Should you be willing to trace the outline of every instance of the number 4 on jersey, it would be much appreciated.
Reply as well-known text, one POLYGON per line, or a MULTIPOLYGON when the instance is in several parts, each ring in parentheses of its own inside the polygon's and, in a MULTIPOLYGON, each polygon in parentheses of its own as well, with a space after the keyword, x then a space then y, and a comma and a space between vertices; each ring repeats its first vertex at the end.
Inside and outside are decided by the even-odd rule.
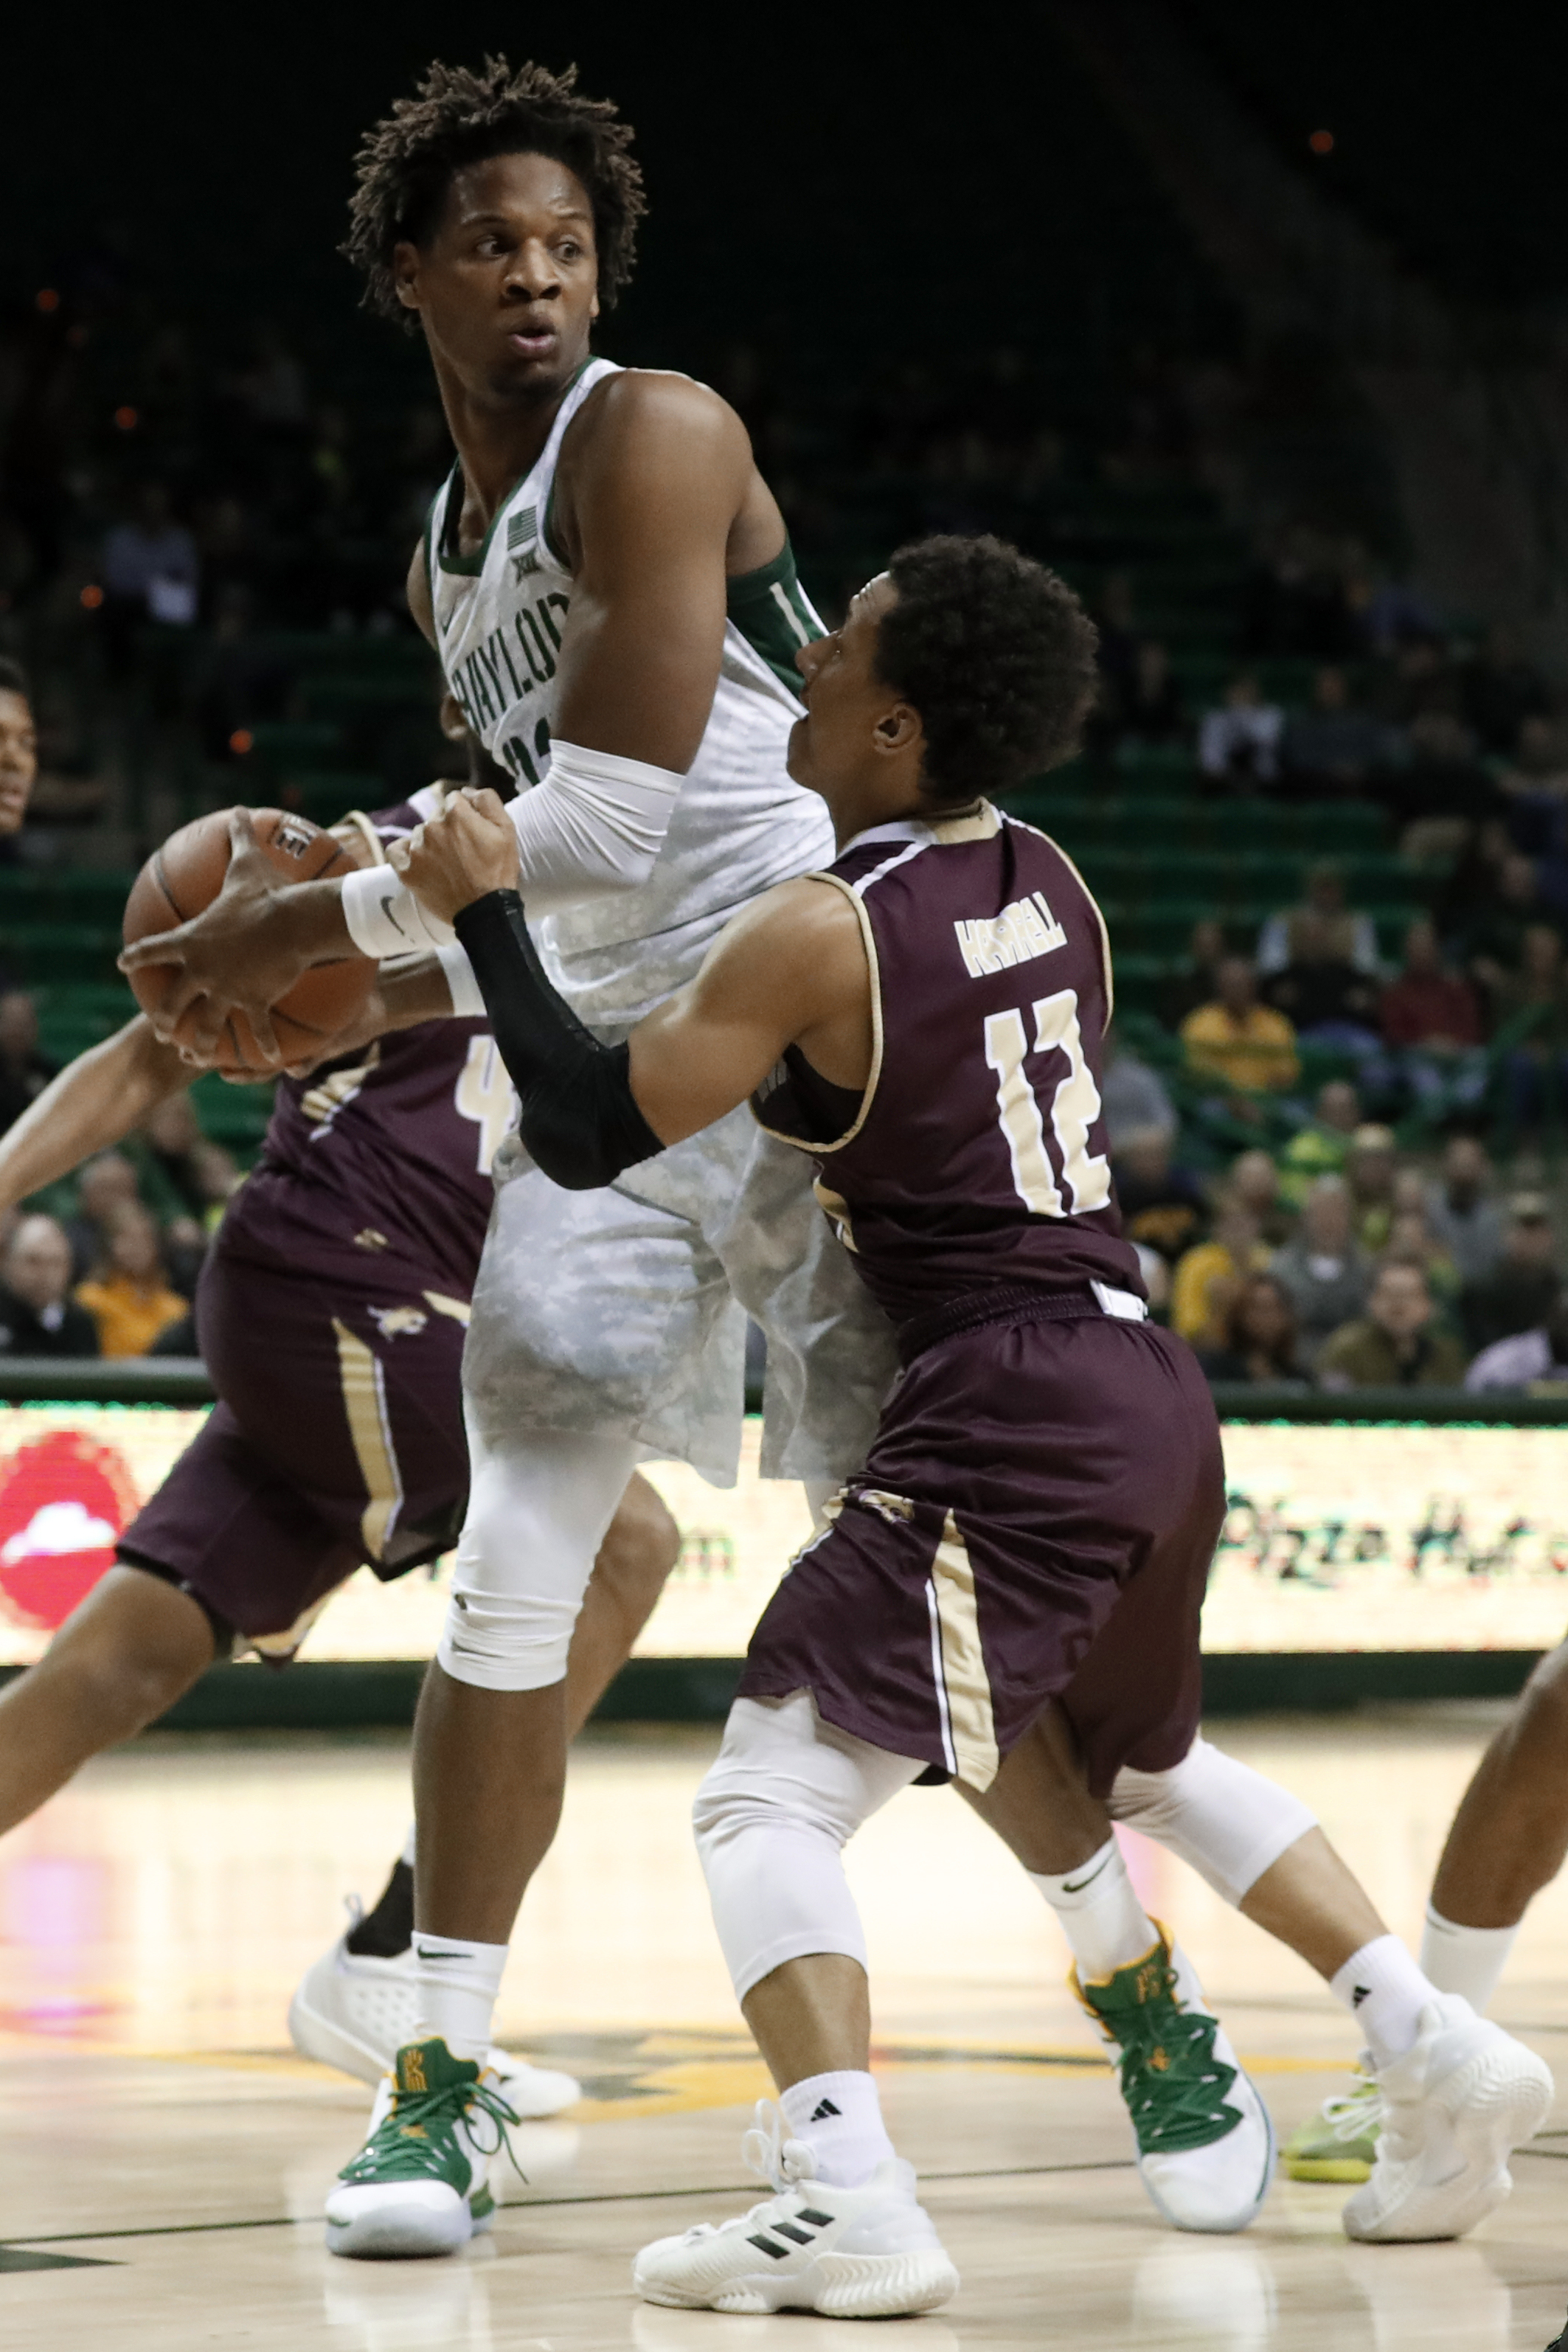
POLYGON ((454 1105, 459 1116, 479 1123, 478 1164, 479 1173, 489 1175, 495 1155, 517 1115, 517 1098, 501 1057, 492 1039, 478 1035, 470 1040, 466 1062, 458 1080, 454 1105))
POLYGON ((1037 1001, 1032 1006, 1035 1053, 1060 1050, 1069 1065, 1052 1093, 1049 1116, 1062 1171, 1059 1187, 1047 1150, 1040 1103, 1024 1067, 1028 1046, 1023 1013, 1016 1007, 987 1016, 984 1025, 985 1060, 996 1076, 998 1116, 1009 1153, 1015 1188, 1026 1207, 1037 1214, 1058 1218, 1068 1213, 1090 1213, 1107 1207, 1112 1193, 1107 1158, 1089 1150, 1089 1134, 1102 1105, 1083 1049, 1076 991, 1068 990, 1037 1001), (1066 1187, 1071 1209, 1065 1208, 1061 1185, 1066 1187))

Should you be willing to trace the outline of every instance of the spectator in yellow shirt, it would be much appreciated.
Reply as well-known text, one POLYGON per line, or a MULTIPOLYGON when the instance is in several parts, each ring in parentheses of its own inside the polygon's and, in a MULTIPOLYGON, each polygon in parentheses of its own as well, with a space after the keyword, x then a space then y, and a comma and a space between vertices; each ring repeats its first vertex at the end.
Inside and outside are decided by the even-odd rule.
POLYGON ((1215 1000, 1198 1007, 1183 1021, 1179 1033, 1190 1069, 1196 1075, 1219 1078, 1230 1090, 1249 1094, 1281 1090, 1297 1083, 1300 1071, 1293 1026, 1286 1016, 1258 1002, 1256 968, 1247 957, 1226 956, 1215 970, 1215 1000))
POLYGON ((89 1277, 78 1286, 74 1297, 89 1312, 98 1328, 101 1354, 107 1359, 144 1355, 161 1332, 189 1311, 187 1302, 169 1286, 163 1265, 158 1226, 149 1212, 139 1203, 128 1203, 115 1212, 106 1229, 103 1255, 89 1277))
POLYGON ((1234 1194, 1221 1201, 1210 1238, 1188 1249, 1175 1265, 1172 1293, 1170 1323, 1179 1335, 1202 1349, 1224 1346, 1227 1317, 1247 1274, 1267 1270, 1269 1252, 1260 1238, 1258 1221, 1234 1194))

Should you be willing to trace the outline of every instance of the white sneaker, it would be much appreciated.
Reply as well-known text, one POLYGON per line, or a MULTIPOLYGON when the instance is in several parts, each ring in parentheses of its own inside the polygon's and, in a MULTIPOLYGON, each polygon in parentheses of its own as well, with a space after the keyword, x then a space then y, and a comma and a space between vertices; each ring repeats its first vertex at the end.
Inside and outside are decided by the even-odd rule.
MULTIPOLYGON (((350 1953, 346 1935, 308 1969, 290 2000, 288 2021, 290 2037, 300 2053, 337 2068, 370 2084, 379 2084, 393 2064, 398 2049, 412 2041, 419 2023, 417 1981, 412 1948, 392 1959, 350 1953)), ((498 2078, 500 2094, 520 2119, 538 2120, 555 2116, 582 2097, 581 2084, 569 2074, 537 2066, 496 2046, 489 2052, 488 2067, 498 2078)))
POLYGON ((1543 2060, 1497 2025, 1478 2016, 1463 1997, 1445 1994, 1421 2011, 1413 2049, 1374 2075, 1384 2102, 1383 2128, 1371 2177, 1346 2202, 1342 2219, 1347 2236, 1362 2242, 1441 2241, 1462 2236, 1505 2200, 1512 2186, 1506 2158, 1542 2122, 1553 2095, 1552 2077, 1543 2060))
POLYGON ((1135 2130, 1139 2175, 1154 2206, 1177 2230, 1232 2234, 1254 2220, 1270 2184, 1276 2159, 1272 2120, 1204 1995, 1192 1964, 1160 1927, 1160 1941, 1150 1952, 1101 1980, 1080 1983, 1075 1969, 1068 1981, 1116 2053, 1119 2084, 1135 2130))
POLYGON ((874 2318, 925 2313, 947 2302, 959 2287, 959 2276, 917 2198, 914 2168, 897 2158, 885 2161, 866 2183, 848 2190, 813 2179, 814 2150, 806 2141, 782 2138, 782 2116, 771 2102, 760 2101, 742 2146, 746 2162, 776 2193, 744 2213, 716 2227, 705 2224, 646 2246, 634 2262, 633 2286, 648 2303, 740 2314, 805 2310, 839 2318, 874 2318))

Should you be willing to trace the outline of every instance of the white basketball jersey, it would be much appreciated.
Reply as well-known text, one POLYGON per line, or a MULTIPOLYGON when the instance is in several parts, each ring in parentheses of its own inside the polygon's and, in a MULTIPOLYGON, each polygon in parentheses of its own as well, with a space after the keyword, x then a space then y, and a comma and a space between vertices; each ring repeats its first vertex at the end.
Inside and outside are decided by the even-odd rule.
MULTIPOLYGON (((774 884, 832 862, 833 833, 823 801, 792 782, 784 768, 789 731, 802 707, 787 682, 789 652, 824 631, 798 584, 787 544, 776 562, 731 583, 720 677, 708 725, 649 880, 638 887, 591 900, 540 922, 537 937, 554 980, 583 1019, 614 1028, 627 1025, 693 975, 714 936, 740 908, 774 884)), ((486 749, 528 790, 549 771, 560 648, 574 583, 548 538, 552 488, 563 436, 584 400, 616 363, 591 360, 568 389, 541 457, 499 508, 481 547, 469 557, 453 552, 463 488, 457 467, 432 507, 426 548, 440 658, 448 687, 486 749)))

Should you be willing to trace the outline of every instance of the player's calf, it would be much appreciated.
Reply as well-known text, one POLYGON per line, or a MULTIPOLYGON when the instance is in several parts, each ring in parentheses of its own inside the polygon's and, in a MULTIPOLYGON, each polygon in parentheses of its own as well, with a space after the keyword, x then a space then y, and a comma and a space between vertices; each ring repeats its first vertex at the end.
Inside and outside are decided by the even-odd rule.
POLYGON ((1493 1738, 1461 1800, 1436 1874, 1422 1947, 1422 1966, 1441 1992, 1464 1996, 1479 2013, 1489 2004, 1529 1904, 1560 1872, 1568 1851, 1568 1645, 1563 1645, 1538 1664, 1509 1718, 1493 1738))

